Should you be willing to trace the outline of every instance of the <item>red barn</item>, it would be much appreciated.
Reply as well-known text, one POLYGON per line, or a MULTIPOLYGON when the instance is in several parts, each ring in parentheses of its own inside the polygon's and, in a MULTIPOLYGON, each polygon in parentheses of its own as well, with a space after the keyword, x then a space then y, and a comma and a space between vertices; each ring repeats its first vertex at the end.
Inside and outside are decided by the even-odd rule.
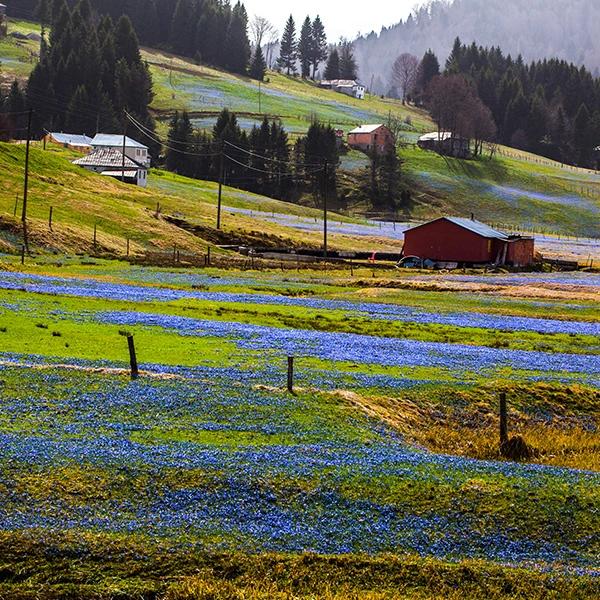
POLYGON ((373 125, 364 125, 349 132, 348 137, 348 144, 351 148, 360 150, 364 152, 370 152, 374 151, 380 154, 384 153, 387 148, 395 145, 395 139, 393 134, 388 127, 382 124, 377 124, 373 125))
POLYGON ((443 217, 405 231, 404 255, 442 262, 454 262, 462 264, 485 264, 508 265, 523 267, 531 265, 534 261, 534 238, 516 235, 512 236, 495 230, 484 223, 469 219, 452 217, 443 217))

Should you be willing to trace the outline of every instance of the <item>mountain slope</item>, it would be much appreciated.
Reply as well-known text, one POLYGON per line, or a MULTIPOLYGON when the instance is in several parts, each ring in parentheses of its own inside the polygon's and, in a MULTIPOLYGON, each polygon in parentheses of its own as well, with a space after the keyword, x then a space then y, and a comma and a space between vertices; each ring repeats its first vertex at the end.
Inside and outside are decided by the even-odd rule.
POLYGON ((515 57, 520 53, 526 61, 555 57, 586 66, 593 72, 600 70, 600 42, 597 31, 600 20, 600 4, 595 0, 526 0, 453 0, 435 0, 418 10, 406 20, 388 28, 384 28, 379 35, 373 33, 356 41, 355 48, 362 78, 368 82, 372 75, 380 79, 380 93, 388 89, 392 63, 399 54, 407 51, 420 57, 430 47, 443 62, 451 50, 454 39, 458 36, 467 44, 475 41, 478 45, 498 46, 515 57))

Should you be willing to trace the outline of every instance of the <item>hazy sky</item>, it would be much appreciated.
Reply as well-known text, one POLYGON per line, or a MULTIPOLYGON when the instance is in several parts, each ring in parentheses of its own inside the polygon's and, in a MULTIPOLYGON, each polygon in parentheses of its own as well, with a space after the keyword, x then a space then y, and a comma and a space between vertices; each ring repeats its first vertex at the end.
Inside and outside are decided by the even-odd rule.
POLYGON ((362 2, 355 0, 304 0, 299 2, 286 0, 243 0, 250 17, 256 14, 267 17, 277 28, 281 32, 291 12, 295 18, 298 28, 307 15, 315 16, 319 14, 325 25, 329 41, 337 41, 341 35, 352 39, 359 33, 379 32, 382 26, 395 24, 410 13, 412 8, 420 2, 416 0, 369 0, 362 2))

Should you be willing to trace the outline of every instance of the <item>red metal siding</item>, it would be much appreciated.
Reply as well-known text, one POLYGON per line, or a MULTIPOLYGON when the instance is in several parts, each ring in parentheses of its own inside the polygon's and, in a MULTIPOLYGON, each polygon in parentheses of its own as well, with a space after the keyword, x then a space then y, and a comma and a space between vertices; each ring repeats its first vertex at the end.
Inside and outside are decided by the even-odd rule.
POLYGON ((449 262, 482 263, 493 262, 496 257, 494 253, 495 247, 494 240, 483 237, 446 220, 437 220, 405 233, 405 239, 404 252, 405 256, 417 256, 421 258, 449 262))
POLYGON ((524 238, 516 240, 510 242, 507 255, 507 263, 517 267, 529 266, 534 263, 535 247, 535 243, 533 238, 524 238))

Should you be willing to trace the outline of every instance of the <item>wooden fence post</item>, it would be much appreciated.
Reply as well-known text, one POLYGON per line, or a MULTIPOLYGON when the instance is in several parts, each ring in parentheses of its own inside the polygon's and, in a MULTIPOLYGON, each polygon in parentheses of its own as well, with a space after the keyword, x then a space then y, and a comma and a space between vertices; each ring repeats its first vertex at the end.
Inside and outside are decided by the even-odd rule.
POLYGON ((13 215, 16 219, 18 207, 19 195, 17 194, 16 193, 15 202, 13 215))
POLYGON ((207 248, 207 266, 211 267, 210 266, 211 262, 211 248, 209 245, 207 248))
POLYGON ((500 444, 502 445, 508 442, 508 428, 507 405, 507 396, 505 392, 500 393, 500 444))
POLYGON ((21 264, 24 265, 25 263, 25 254, 26 248, 24 244, 23 244, 21 248, 21 264))
POLYGON ((127 238, 126 243, 126 256, 128 257, 130 253, 130 242, 129 238, 127 238))
POLYGON ((95 250, 96 249, 97 241, 97 225, 95 222, 94 227, 93 242, 93 246, 95 250))
POLYGON ((53 213, 53 208, 51 205, 49 213, 49 227, 50 231, 53 231, 52 225, 53 213))
POLYGON ((130 333, 127 337, 129 353, 130 357, 130 361, 131 379, 133 380, 138 378, 139 374, 135 348, 134 339, 133 335, 130 333))
POLYGON ((287 361, 288 365, 287 378, 287 391, 291 394, 293 394, 294 374, 294 357, 288 355, 287 361))

